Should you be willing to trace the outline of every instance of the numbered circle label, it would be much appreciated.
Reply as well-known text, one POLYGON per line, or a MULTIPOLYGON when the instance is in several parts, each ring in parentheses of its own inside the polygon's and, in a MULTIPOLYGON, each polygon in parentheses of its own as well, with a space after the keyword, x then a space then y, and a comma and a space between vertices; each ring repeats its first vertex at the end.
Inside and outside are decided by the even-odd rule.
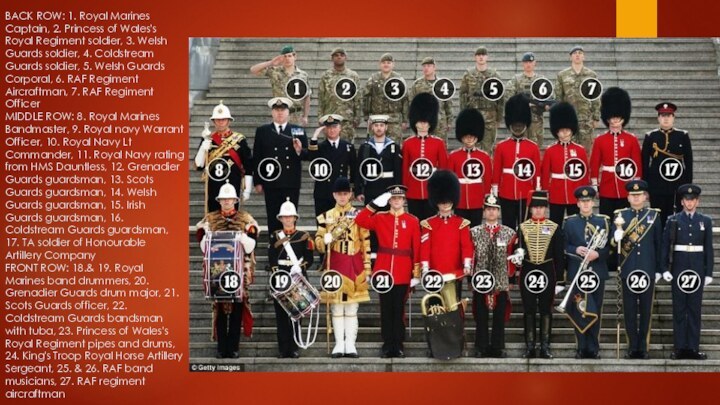
POLYGON ((516 161, 513 166, 513 174, 518 180, 525 181, 532 179, 535 175, 535 170, 536 170, 534 162, 532 160, 525 158, 521 158, 516 161))
POLYGON ((524 280, 524 285, 527 291, 534 294, 539 294, 546 290, 548 286, 549 281, 547 275, 541 271, 536 269, 527 273, 524 280))
POLYGON ((385 270, 379 270, 372 274, 371 280, 370 280, 373 290, 380 294, 384 294, 388 292, 393 288, 394 284, 394 279, 391 273, 385 270))
POLYGON ((362 178, 367 181, 375 181, 381 178, 383 172, 383 168, 382 164, 379 159, 373 158, 367 158, 360 164, 359 171, 362 178))
POLYGON ((455 85, 450 79, 444 78, 440 78, 435 81, 433 88, 433 95, 441 101, 445 101, 450 100, 454 96, 456 89, 455 85))
POLYGON ((333 293, 337 292, 341 290, 343 284, 343 280, 341 274, 334 270, 328 270, 323 273, 320 279, 321 286, 322 290, 329 293, 333 293))
POLYGON ((421 282, 423 289, 429 293, 437 293, 441 291, 445 283, 443 277, 441 273, 435 270, 431 270, 426 272, 422 275, 421 282))
POLYGON ((352 79, 348 78, 344 78, 337 81, 334 88, 335 96, 340 99, 344 101, 348 101, 353 99, 357 94, 357 85, 352 79))
POLYGON ((578 289, 584 293, 589 294, 595 292, 598 288, 600 284, 600 279, 597 273, 591 270, 586 270, 581 273, 578 277, 577 284, 578 289))
POLYGON ((628 181, 634 178, 638 170, 636 163, 632 159, 628 158, 623 158, 618 161, 615 166, 615 174, 617 178, 624 181, 628 181))
POLYGON ((386 81, 383 87, 383 91, 386 98, 392 101, 397 101, 402 99, 406 95, 407 89, 404 80, 400 78, 391 78, 386 81))
POLYGON ((491 101, 496 101, 503 97, 504 93, 504 84, 500 79, 496 78, 489 78, 483 82, 481 89, 483 97, 491 101))
POLYGON ((566 177, 570 180, 576 181, 584 178, 587 172, 587 168, 585 164, 581 159, 577 158, 572 158, 567 160, 564 166, 564 172, 566 177))
POLYGON ((271 274, 269 279, 270 287, 273 292, 279 293, 283 293, 289 290, 292 284, 292 279, 289 272, 282 270, 278 270, 271 274))
POLYGON ((230 164, 225 160, 221 158, 216 158, 209 163, 206 169, 207 171, 208 177, 214 181, 224 181, 229 177, 231 168, 230 164))
POLYGON ((676 277, 676 282, 678 287, 683 293, 687 294, 691 294, 697 291, 700 286, 702 281, 698 273, 693 270, 688 269, 680 273, 680 275, 676 277))
POLYGON ((282 168, 280 164, 277 159, 273 158, 264 158, 258 165, 258 174, 261 179, 265 181, 270 182, 274 181, 279 178, 281 174, 282 168))
POLYGON ((643 293, 649 289, 650 283, 650 279, 647 274, 640 270, 636 270, 631 272, 628 276, 626 280, 626 286, 631 292, 635 294, 639 294, 643 293))
POLYGON ((434 166, 428 159, 422 158, 417 159, 411 164, 410 169, 411 174, 416 180, 420 181, 424 181, 428 180, 434 171, 434 166))
POLYGON ((303 99, 308 95, 309 89, 307 82, 300 78, 293 78, 288 81, 285 88, 287 97, 294 101, 299 101, 303 99))
POLYGON ((316 181, 324 181, 330 178, 332 171, 332 165, 327 159, 323 158, 315 158, 310 164, 308 168, 309 173, 312 179, 316 181))
POLYGON ((602 93, 602 86, 601 82, 597 79, 593 78, 587 78, 581 83, 580 90, 582 97, 589 101, 593 101, 598 99, 602 93))
POLYGON ((487 270, 481 270, 473 274, 471 281, 473 289, 477 292, 481 294, 486 294, 492 292, 495 287, 496 282, 493 274, 487 270))
POLYGON ((238 291, 240 287, 241 281, 241 275, 233 271, 225 271, 220 275, 218 280, 221 290, 228 293, 234 293, 238 291))
POLYGON ((538 78, 531 83, 531 94, 533 98, 540 101, 544 101, 548 99, 552 96, 554 90, 553 85, 551 81, 545 78, 538 78))
POLYGON ((462 170, 463 176, 467 179, 474 180, 478 180, 482 178, 485 172, 485 168, 483 163, 478 159, 474 158, 470 158, 465 161, 462 166, 462 170))
POLYGON ((677 159, 673 158, 664 159, 659 168, 660 175, 665 181, 672 182, 679 180, 683 174, 684 170, 682 163, 677 159))

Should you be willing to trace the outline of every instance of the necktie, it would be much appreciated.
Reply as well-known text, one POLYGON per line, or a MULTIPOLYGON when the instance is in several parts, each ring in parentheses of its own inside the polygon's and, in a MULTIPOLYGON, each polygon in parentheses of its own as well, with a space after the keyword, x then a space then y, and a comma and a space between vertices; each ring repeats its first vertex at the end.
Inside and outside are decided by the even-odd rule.
POLYGON ((278 133, 281 133, 283 129, 283 126, 282 125, 278 125, 277 128, 278 133))

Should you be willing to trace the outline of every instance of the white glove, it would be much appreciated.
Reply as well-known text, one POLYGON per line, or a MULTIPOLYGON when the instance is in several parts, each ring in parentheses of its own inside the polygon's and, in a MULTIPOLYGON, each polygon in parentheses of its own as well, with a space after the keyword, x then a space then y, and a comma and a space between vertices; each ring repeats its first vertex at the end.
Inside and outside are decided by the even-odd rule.
POLYGON ((200 242, 200 248, 203 254, 204 254, 206 250, 207 234, 204 234, 200 242))
POLYGON ((204 152, 206 152, 210 150, 212 143, 212 141, 208 139, 204 140, 203 140, 200 146, 200 150, 204 152))
POLYGON ((410 282, 410 288, 413 288, 420 284, 420 280, 417 278, 412 278, 410 282))
POLYGON ((251 191, 253 188, 253 177, 250 175, 245 175, 244 177, 245 189, 244 189, 242 197, 243 197, 243 202, 247 201, 250 197, 251 191))
POLYGON ((463 268, 465 276, 466 275, 470 275, 471 273, 471 269, 472 259, 468 258, 465 258, 464 260, 464 264, 463 268))
POLYGON ((290 274, 291 276, 295 274, 302 274, 302 270, 300 266, 298 265, 293 265, 292 267, 291 265, 290 274))
POLYGON ((333 240, 333 237, 331 233, 326 233, 323 238, 324 242, 326 246, 331 244, 333 240))
POLYGON ((564 291, 565 287, 560 285, 556 285, 555 288, 555 296, 563 291, 564 291))
POLYGON ((491 192, 494 196, 498 196, 498 186, 499 185, 495 184, 491 186, 491 192))
POLYGON ((205 160, 206 154, 209 150, 212 144, 211 140, 206 139, 202 142, 198 151, 195 157, 195 163, 196 167, 205 167, 205 160))
POLYGON ((655 283, 658 283, 661 278, 662 278, 662 274, 660 273, 656 273, 655 276, 655 283))
POLYGON ((421 261, 422 270, 422 274, 423 274, 427 273, 430 269, 429 268, 429 262, 425 261, 423 261, 422 263, 421 261))
POLYGON ((704 285, 706 286, 712 283, 713 279, 714 278, 706 276, 704 280, 704 285))
POLYGON ((614 233, 614 239, 616 243, 620 243, 624 235, 624 231, 620 229, 616 229, 614 233))
POLYGON ((519 266, 521 265, 525 255, 525 252, 523 248, 518 248, 513 255, 509 256, 508 258, 514 265, 519 266))
POLYGON ((668 282, 672 281, 673 277, 671 273, 669 271, 665 271, 662 275, 663 279, 667 282, 668 282))
POLYGON ((388 203, 389 199, 391 198, 391 194, 388 192, 386 192, 375 198, 372 202, 374 205, 380 208, 385 207, 388 203))
POLYGON ((206 234, 211 232, 211 228, 209 222, 205 221, 202 226, 206 234))
POLYGON ((254 239, 249 237, 246 233, 242 232, 237 232, 235 239, 242 245, 244 250, 246 254, 251 254, 254 249, 256 245, 256 241, 254 239))

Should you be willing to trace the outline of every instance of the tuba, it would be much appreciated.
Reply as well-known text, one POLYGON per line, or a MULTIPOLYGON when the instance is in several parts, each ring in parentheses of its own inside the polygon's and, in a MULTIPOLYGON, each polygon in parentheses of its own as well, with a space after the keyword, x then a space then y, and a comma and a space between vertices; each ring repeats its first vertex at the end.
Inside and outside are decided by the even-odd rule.
POLYGON ((455 277, 451 275, 442 276, 446 281, 440 293, 431 293, 424 296, 421 302, 421 309, 425 322, 425 331, 430 355, 434 358, 444 360, 461 357, 464 347, 464 314, 466 299, 458 301, 456 297, 455 277))

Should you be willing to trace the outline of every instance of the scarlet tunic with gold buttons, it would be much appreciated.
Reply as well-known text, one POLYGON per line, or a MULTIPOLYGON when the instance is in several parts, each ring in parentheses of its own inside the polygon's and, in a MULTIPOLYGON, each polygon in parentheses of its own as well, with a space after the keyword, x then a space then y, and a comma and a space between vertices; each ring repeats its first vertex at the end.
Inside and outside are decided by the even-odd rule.
POLYGON ((528 193, 536 188, 536 179, 539 175, 540 165, 540 152, 536 143, 525 138, 516 138, 512 136, 497 144, 493 157, 493 170, 492 185, 498 185, 498 196, 505 199, 514 200, 519 200, 527 198, 528 193), (528 159, 528 163, 519 162, 522 159, 528 159))
POLYGON ((460 185, 460 197, 457 209, 479 209, 483 207, 484 203, 484 196, 490 193, 493 169, 491 157, 485 152, 477 148, 468 149, 464 148, 459 148, 450 153, 447 164, 448 169, 454 172, 458 177, 460 185))
POLYGON ((378 239, 378 250, 373 272, 380 270, 386 270, 392 274, 395 285, 409 285, 411 277, 420 277, 420 231, 419 220, 411 214, 404 212, 397 214, 387 211, 376 212, 372 207, 368 206, 359 212, 355 220, 356 224, 364 228, 375 232, 378 239))
POLYGON ((436 270, 443 274, 454 274, 458 279, 464 276, 463 267, 466 259, 472 261, 474 249, 470 236, 470 221, 453 214, 447 217, 436 215, 425 220, 421 221, 421 262, 428 261, 431 269, 436 270))
POLYGON ((411 199, 419 199, 423 200, 428 199, 427 180, 432 175, 433 171, 447 166, 447 153, 445 142, 441 139, 432 135, 424 136, 415 135, 404 141, 402 146, 403 180, 403 184, 408 188, 406 198, 411 199), (427 162, 417 161, 424 158, 427 162), (412 170, 416 171, 414 176, 412 170))
POLYGON ((572 142, 563 143, 558 141, 558 142, 547 148, 542 159, 541 178, 541 187, 549 192, 549 203, 566 205, 571 204, 576 204, 577 200, 574 195, 574 191, 580 186, 589 184, 589 178, 587 154, 584 147, 576 143, 572 142))
POLYGON ((619 199, 626 198, 628 194, 624 186, 629 180, 642 178, 642 167, 641 152, 639 142, 635 135, 626 131, 614 134, 609 131, 595 138, 591 155, 590 166, 590 176, 592 183, 598 185, 599 197, 619 199), (628 159, 634 163, 633 173, 628 172, 628 159), (630 175, 626 181, 616 175, 616 171, 621 174, 626 174, 630 175))

